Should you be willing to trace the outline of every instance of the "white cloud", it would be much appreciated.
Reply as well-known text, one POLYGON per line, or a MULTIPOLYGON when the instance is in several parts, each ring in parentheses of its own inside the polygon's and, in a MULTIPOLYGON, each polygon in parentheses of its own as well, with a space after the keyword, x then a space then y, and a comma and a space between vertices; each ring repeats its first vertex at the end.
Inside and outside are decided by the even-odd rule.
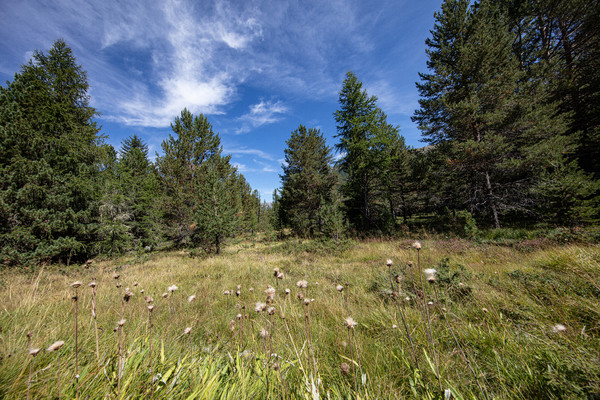
POLYGON ((258 149, 238 148, 225 148, 223 151, 224 154, 239 155, 252 155, 260 157, 267 160, 273 160, 274 158, 270 155, 267 153, 263 151, 258 149))
POLYGON ((282 114, 288 113, 288 108, 280 101, 272 102, 274 101, 261 101, 258 103, 250 106, 250 111, 239 118, 243 125, 237 129, 236 134, 249 132, 252 128, 256 128, 266 124, 274 123, 282 119, 282 114))
POLYGON ((414 110, 418 108, 418 96, 414 91, 408 92, 403 92, 399 90, 397 86, 390 83, 384 80, 380 80, 370 84, 365 84, 368 95, 375 95, 378 99, 378 106, 388 115, 394 114, 412 116, 414 112, 414 110))

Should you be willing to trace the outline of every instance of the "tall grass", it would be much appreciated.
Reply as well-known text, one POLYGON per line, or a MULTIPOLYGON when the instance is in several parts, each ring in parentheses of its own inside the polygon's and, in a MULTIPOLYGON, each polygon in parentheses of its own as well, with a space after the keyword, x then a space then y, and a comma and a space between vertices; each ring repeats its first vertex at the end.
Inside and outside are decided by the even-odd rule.
POLYGON ((516 248, 457 241, 424 240, 418 254, 408 241, 353 242, 338 250, 311 252, 309 243, 264 245, 243 243, 225 250, 225 255, 203 259, 191 258, 185 252, 157 253, 138 263, 134 257, 93 263, 89 269, 51 266, 32 272, 6 271, 0 272, 0 398, 80 397, 85 398, 375 398, 442 398, 450 392, 453 398, 591 398, 600 396, 600 250, 593 246, 546 247, 519 252, 516 248), (77 304, 71 304, 73 280, 96 284, 77 293, 77 304), (61 338, 65 345, 51 352, 30 352, 47 346, 61 338), (420 285, 427 267, 437 270, 433 283, 420 285), (250 312, 255 304, 266 300, 269 306, 260 312, 250 312), (77 338, 70 322, 77 306, 77 338), (135 288, 125 302, 122 286, 135 288), (225 297, 222 292, 238 287, 225 297))

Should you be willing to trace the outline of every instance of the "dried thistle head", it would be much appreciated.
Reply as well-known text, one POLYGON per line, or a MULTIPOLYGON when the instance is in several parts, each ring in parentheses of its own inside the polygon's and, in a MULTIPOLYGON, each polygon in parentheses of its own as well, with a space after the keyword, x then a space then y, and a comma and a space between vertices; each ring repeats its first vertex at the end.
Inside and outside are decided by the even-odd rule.
POLYGON ((286 288, 285 291, 285 295, 289 295, 291 293, 290 289, 286 288))
POLYGON ((117 288, 121 288, 122 286, 123 285, 119 282, 117 282, 116 286, 117 288))
POLYGON ((236 319, 241 320, 242 319, 242 315, 243 314, 239 313, 236 315, 236 319))
POLYGON ((402 282, 402 276, 400 275, 396 275, 395 278, 396 283, 399 284, 402 282))
POLYGON ((168 291, 172 293, 178 290, 178 287, 177 286, 173 284, 174 285, 171 285, 168 289, 168 291))
POLYGON ((154 306, 155 305, 151 304, 147 306, 148 311, 151 312, 153 311, 154 307, 154 306))
POLYGON ((256 312, 261 312, 266 310, 267 306, 267 304, 262 302, 258 302, 255 304, 255 308, 254 308, 256 312))
POLYGON ((270 286, 265 290, 265 294, 267 295, 267 300, 274 300, 276 289, 270 286))
POLYGON ((169 294, 166 292, 162 294, 163 299, 164 298, 167 298, 169 294))
POLYGON ((307 288, 308 284, 309 283, 305 280, 301 280, 296 283, 296 284, 298 288, 307 288))
POLYGON ((298 292, 297 295, 298 300, 303 301, 304 299, 304 295, 300 292, 298 292))
POLYGON ((126 322, 126 320, 124 319, 122 319, 118 321, 117 324, 120 327, 124 326, 124 325, 126 322))
POLYGON ((283 272, 281 272, 277 275, 277 279, 281 279, 280 280, 284 279, 285 276, 283 272))
POLYGON ((89 283, 88 286, 92 288, 95 288, 97 286, 97 282, 95 281, 93 281, 89 283))
POLYGON ((310 305, 311 301, 311 299, 305 298, 303 301, 304 305, 306 306, 310 305))
POLYGON ((116 271, 114 272, 113 273, 113 277, 115 280, 119 279, 120 275, 120 273, 119 275, 116 271))
POLYGON ((259 333, 261 337, 266 339, 267 338, 269 337, 269 332, 264 328, 262 328, 259 333))
POLYGON ((75 289, 80 288, 78 287, 82 286, 82 282, 80 281, 76 281, 72 283, 71 282, 70 286, 75 289))
POLYGON ((229 323, 229 328, 231 332, 234 332, 236 327, 236 322, 233 320, 232 319, 229 323))
POLYGON ((136 280, 133 284, 134 287, 137 287, 138 286, 138 282, 136 280))
POLYGON ((357 322, 351 317, 347 317, 344 322, 345 326, 349 329, 354 329, 354 328, 357 324, 357 322))
POLYGON ((190 303, 196 300, 196 296, 197 295, 193 294, 189 296, 187 300, 189 301, 187 302, 191 302, 190 303))
POLYGON ((154 300, 153 299, 151 296, 145 296, 144 298, 145 302, 151 304, 149 303, 153 303, 154 300))
POLYGON ((226 290, 222 293, 227 296, 228 296, 232 294, 233 293, 229 290, 226 290))
POLYGON ((336 289, 338 292, 342 292, 344 290, 344 286, 338 284, 336 287, 336 289))
POLYGON ((123 295, 123 299, 127 302, 129 301, 131 297, 133 297, 134 294, 133 293, 130 289, 130 288, 127 287, 125 290, 123 295))
POLYGON ((412 245, 413 248, 417 250, 420 250, 422 247, 421 243, 419 241, 415 241, 412 245))
POLYGON ((50 345, 46 350, 49 352, 51 352, 59 350, 65 343, 65 342, 61 340, 62 341, 57 341, 50 345))
POLYGON ((236 297, 239 297, 241 294, 241 290, 237 289, 235 295, 236 293, 236 297))
POLYGON ((273 307, 269 307, 267 310, 268 315, 274 315, 275 311, 275 308, 273 307))
POLYGON ((32 348, 29 350, 29 354, 34 357, 42 350, 39 348, 32 348))
POLYGON ((437 270, 436 270, 432 268, 428 268, 423 271, 426 277, 426 280, 430 283, 434 283, 436 282, 436 278, 437 270))
POLYGON ((189 335, 191 333, 192 327, 186 327, 184 330, 184 335, 189 335))
POLYGON ((277 277, 280 272, 279 268, 277 267, 276 266, 273 270, 273 276, 276 277, 277 277))
POLYGON ((409 266, 407 267, 412 267, 413 266, 413 262, 412 261, 408 261, 407 265, 409 266))
POLYGON ((348 375, 350 372, 350 367, 347 363, 343 362, 340 366, 341 373, 344 375, 348 375))
POLYGON ((393 261, 391 259, 387 259, 386 264, 389 268, 390 267, 393 265, 393 261))
POLYGON ((562 324, 557 324, 553 326, 552 330, 554 333, 558 333, 563 332, 567 330, 566 326, 562 324))
POLYGON ((252 288, 251 286, 249 289, 250 292, 253 292, 254 290, 253 286, 252 288))

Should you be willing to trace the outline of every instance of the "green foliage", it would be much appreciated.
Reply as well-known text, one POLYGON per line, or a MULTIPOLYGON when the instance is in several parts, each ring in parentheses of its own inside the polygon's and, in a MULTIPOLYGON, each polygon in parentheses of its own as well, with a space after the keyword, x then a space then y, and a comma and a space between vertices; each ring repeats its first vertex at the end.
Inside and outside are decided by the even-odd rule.
POLYGON ((387 116, 376 104, 378 98, 369 95, 362 87, 362 83, 353 72, 348 72, 339 93, 339 109, 334 114, 338 132, 336 136, 340 141, 335 147, 342 155, 338 165, 345 177, 341 190, 345 198, 347 216, 354 228, 363 231, 385 231, 391 223, 395 225, 396 208, 394 201, 395 187, 399 187, 397 180, 405 171, 404 165, 406 148, 403 139, 398 134, 398 127, 387 124, 387 116))
POLYGON ((21 70, 7 86, 0 89, 0 240, 2 244, 0 259, 3 264, 33 264, 41 262, 62 260, 68 264, 73 258, 82 259, 90 255, 98 197, 98 129, 93 119, 97 113, 89 105, 87 77, 64 41, 58 39, 47 53, 36 51, 28 64, 22 66, 21 70))
POLYGON ((326 145, 325 138, 319 130, 313 128, 307 129, 301 124, 297 129, 293 131, 290 138, 286 142, 288 147, 284 150, 285 156, 281 178, 282 183, 280 203, 282 223, 290 227, 295 234, 304 237, 314 237, 322 234, 339 236, 343 227, 339 224, 340 216, 334 203, 334 191, 338 178, 331 166, 332 157, 330 148, 326 145), (326 215, 327 221, 323 220, 326 215), (325 232, 326 228, 330 232, 325 232))

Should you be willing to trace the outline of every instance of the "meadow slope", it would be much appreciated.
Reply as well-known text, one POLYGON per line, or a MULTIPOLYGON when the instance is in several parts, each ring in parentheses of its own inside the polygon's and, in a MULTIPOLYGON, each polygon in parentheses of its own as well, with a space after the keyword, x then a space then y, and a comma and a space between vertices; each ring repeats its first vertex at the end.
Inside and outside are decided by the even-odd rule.
POLYGON ((227 247, 222 255, 196 259, 184 251, 155 253, 94 262, 89 266, 48 266, 31 271, 5 270, 0 274, 0 398, 174 398, 238 399, 247 398, 393 398, 600 398, 600 248, 594 245, 570 245, 554 246, 524 243, 508 246, 453 240, 423 240, 421 250, 414 249, 412 241, 347 241, 336 245, 297 241, 266 243, 243 242, 227 247), (56 340, 66 342, 58 350, 47 351, 56 340), (83 284, 77 290, 70 285, 77 280, 83 284), (75 305, 77 312, 77 344, 75 338, 75 305), (96 281, 96 297, 89 284, 96 281), (97 320, 92 316, 93 301, 97 320), (29 350, 40 348, 34 356, 29 350))

